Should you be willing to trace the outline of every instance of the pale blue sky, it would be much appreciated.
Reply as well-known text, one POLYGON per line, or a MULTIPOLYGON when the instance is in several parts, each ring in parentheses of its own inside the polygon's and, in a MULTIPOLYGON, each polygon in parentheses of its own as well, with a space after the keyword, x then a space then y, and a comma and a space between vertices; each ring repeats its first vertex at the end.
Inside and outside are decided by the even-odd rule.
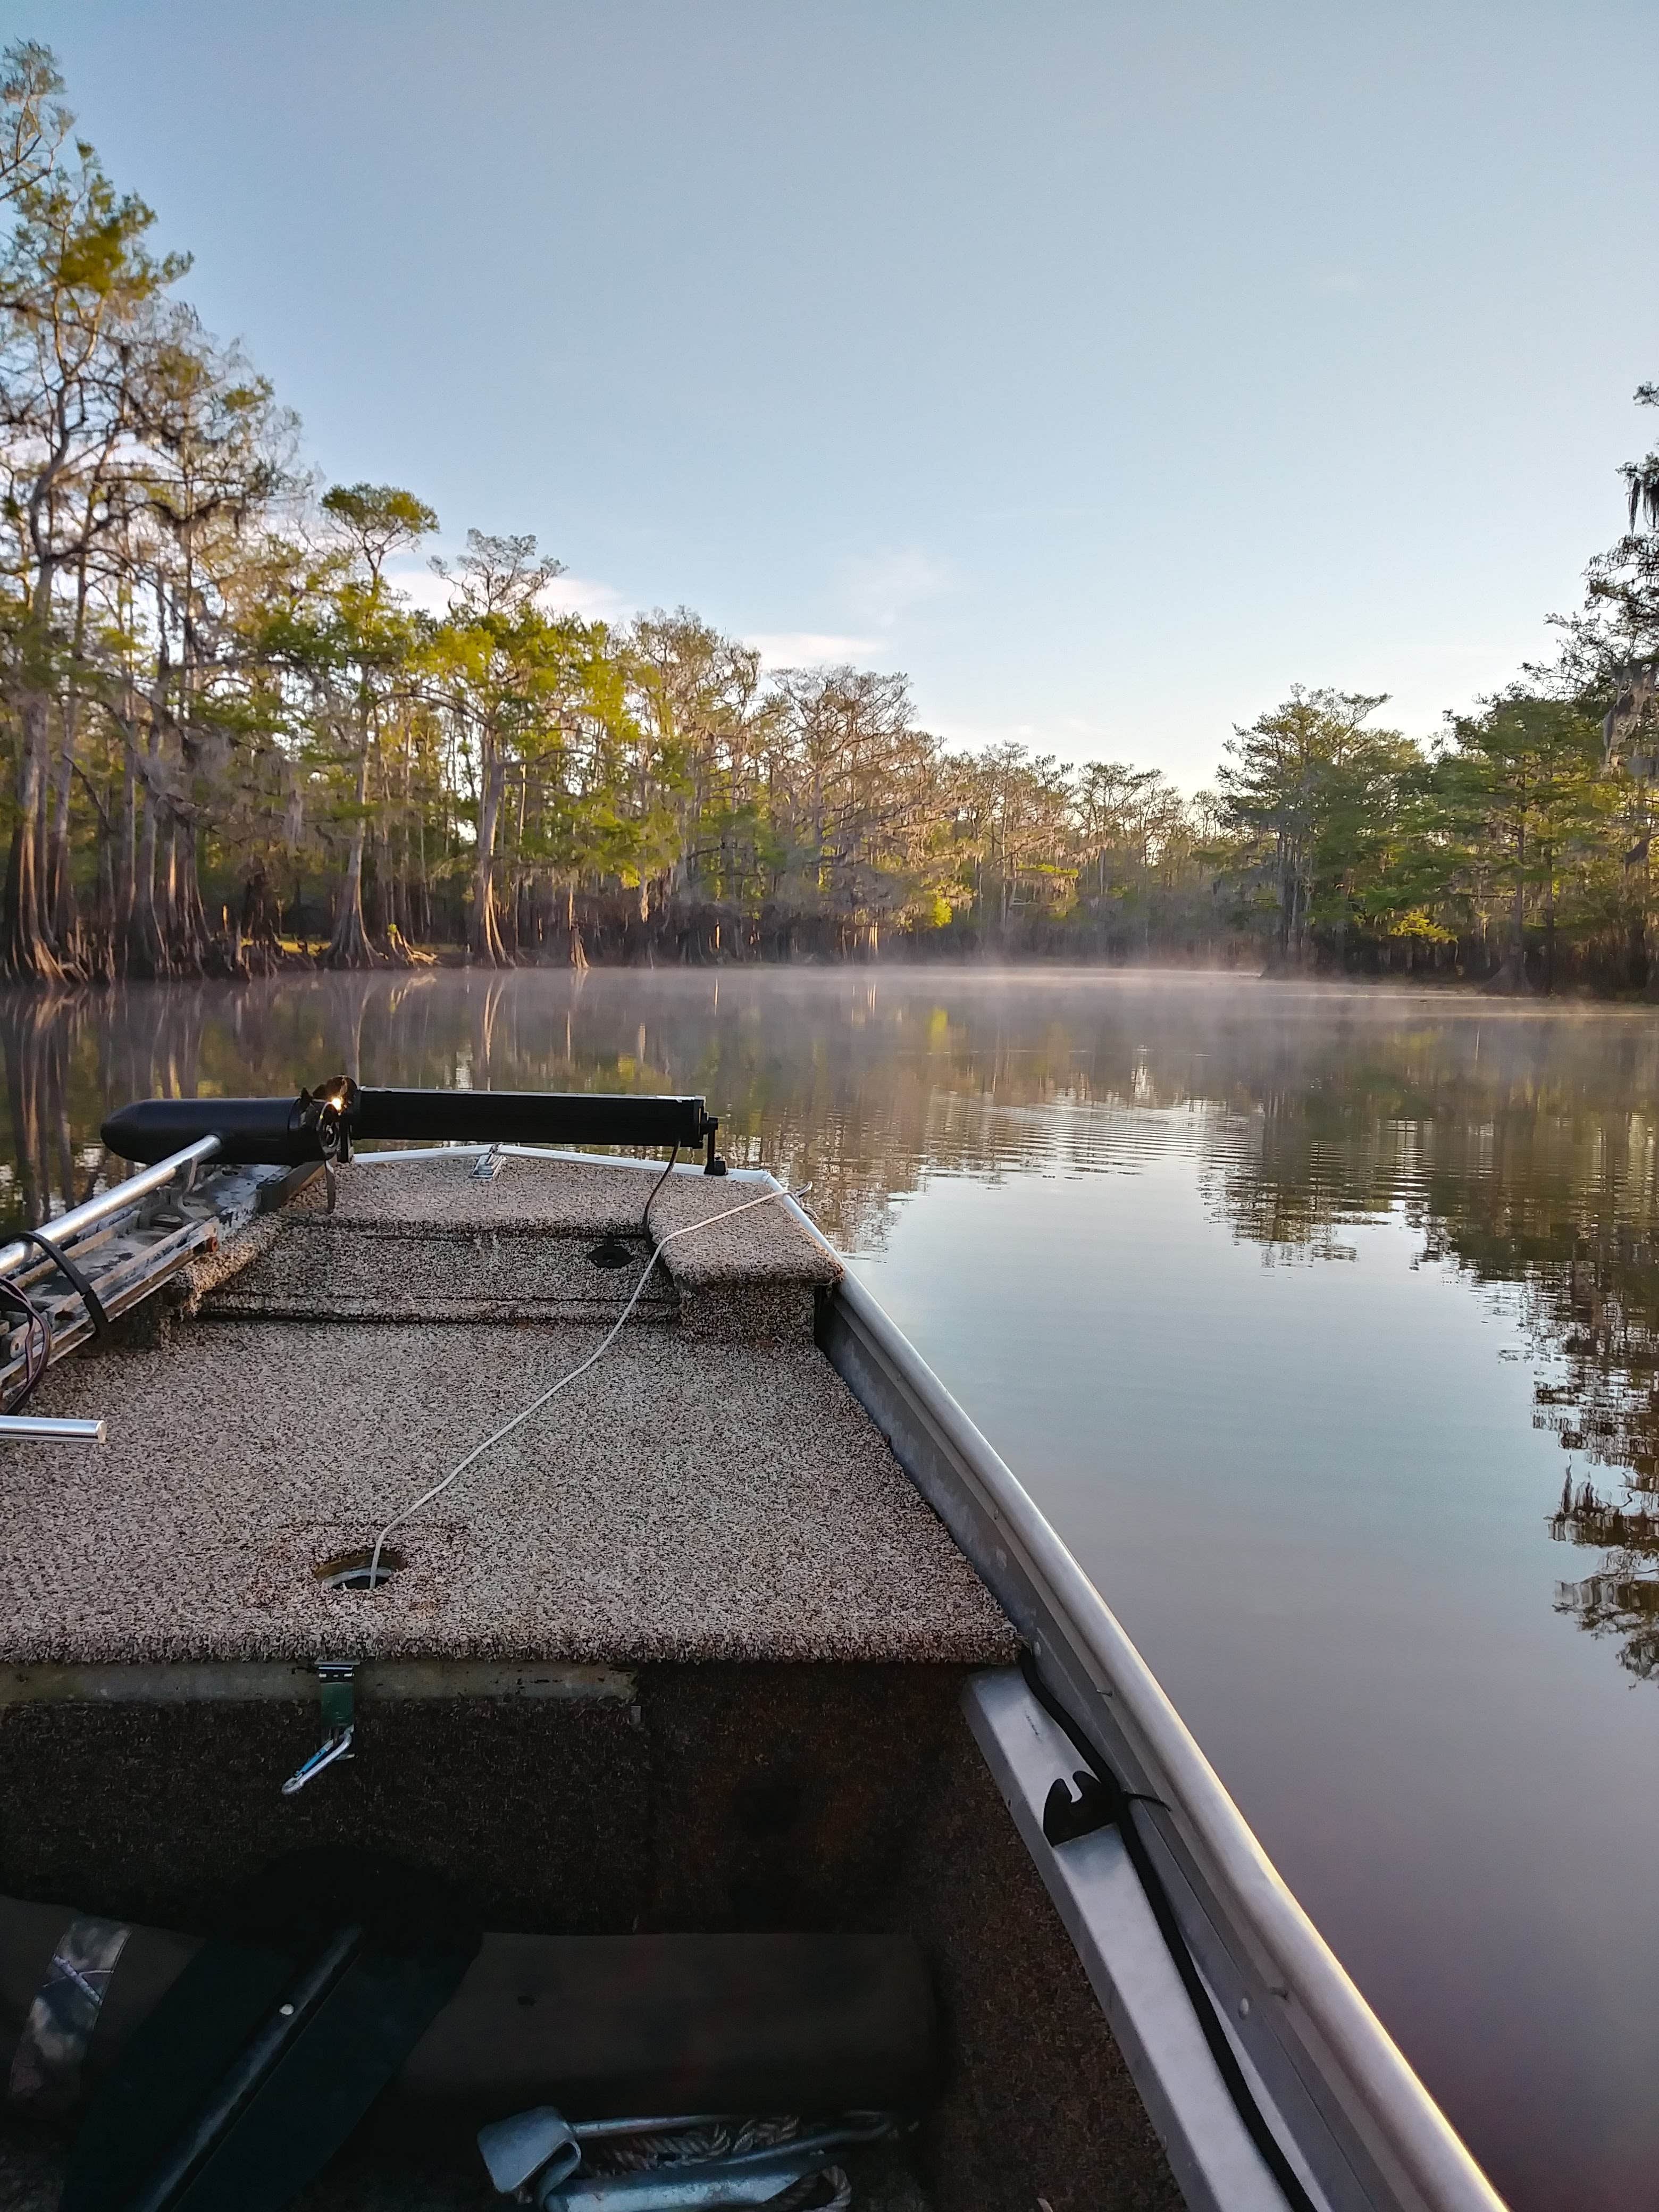
POLYGON ((1659 11, 1647 0, 1111 5, 1110 0, 3 0, 7 27, 55 46, 86 134, 198 259, 187 289, 213 328, 240 337, 304 419, 309 453, 331 477, 403 482, 434 504, 452 545, 469 526, 537 532, 596 612, 683 601, 780 657, 850 656, 910 672, 923 720, 964 742, 1013 735, 1068 757, 1129 757, 1204 782, 1227 734, 1301 681, 1393 692, 1392 718, 1419 734, 1545 647, 1544 613, 1576 604, 1583 561, 1619 527, 1617 469, 1659 426, 1629 404, 1636 383, 1659 375, 1659 183, 1650 92, 1659 66, 1659 11))

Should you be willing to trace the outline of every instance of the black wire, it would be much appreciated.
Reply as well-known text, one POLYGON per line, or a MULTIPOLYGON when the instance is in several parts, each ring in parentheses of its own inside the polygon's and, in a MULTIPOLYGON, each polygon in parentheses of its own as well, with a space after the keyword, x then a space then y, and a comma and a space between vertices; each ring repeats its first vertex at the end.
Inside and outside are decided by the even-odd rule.
POLYGON ((59 1245, 40 1231, 25 1228, 12 1232, 18 1240, 33 1244, 52 1264, 82 1299, 89 1322, 96 1337, 108 1334, 111 1324, 109 1316, 88 1277, 59 1245))
POLYGON ((24 1322, 24 1377, 19 1388, 4 1405, 3 1411, 9 1415, 18 1413, 29 1400, 50 1363, 53 1331, 50 1318, 19 1285, 0 1278, 0 1304, 18 1316, 24 1322), (34 1356, 38 1337, 39 1359, 34 1356))
POLYGON ((1032 1653, 1022 1649, 1020 1665, 1026 1684, 1039 1704, 1065 1733, 1105 1794, 1112 1823, 1116 1826, 1238 2117, 1294 2212, 1318 2212, 1312 2198, 1288 2160, 1245 2076, 1180 1924, 1163 1879, 1136 1825, 1133 1808, 1137 1802, 1161 1805, 1163 1801, 1126 1789, 1063 1705, 1041 1680, 1032 1653))
POLYGON ((658 1194, 677 1163, 679 1144, 676 1141, 672 1149, 669 1161, 654 1183, 646 1202, 641 1223, 642 1231, 647 1238, 652 1239, 654 1251, 654 1235, 651 1223, 651 1207, 658 1194))

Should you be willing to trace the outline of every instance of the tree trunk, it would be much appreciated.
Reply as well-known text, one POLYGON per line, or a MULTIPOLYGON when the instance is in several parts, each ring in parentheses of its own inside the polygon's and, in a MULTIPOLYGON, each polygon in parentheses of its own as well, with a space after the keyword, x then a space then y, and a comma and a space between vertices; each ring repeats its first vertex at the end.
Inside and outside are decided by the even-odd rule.
POLYGON ((574 884, 568 884, 564 890, 563 945, 562 963, 579 972, 586 971, 589 964, 574 908, 574 884))
POLYGON ((1659 960, 1653 958, 1650 927, 1651 890, 1651 841, 1653 828, 1644 797, 1637 868, 1627 871, 1627 880, 1634 876, 1635 900, 1629 933, 1630 981, 1642 990, 1643 997, 1650 1002, 1659 1001, 1659 960))
POLYGON ((91 979, 108 982, 115 981, 115 962, 117 899, 115 877, 115 833, 110 813, 100 807, 96 813, 97 854, 97 893, 91 944, 88 949, 88 973, 91 979))
POLYGON ((474 903, 470 944, 472 957, 483 965, 502 968, 509 964, 497 924, 493 878, 494 849, 502 797, 503 774, 501 764, 488 753, 484 762, 474 888, 474 903))
POLYGON ((209 965, 210 933, 199 880, 198 828, 194 817, 174 815, 168 845, 168 927, 172 946, 171 964, 174 972, 193 976, 202 975, 209 965))
MULTIPOLYGON (((156 913, 155 891, 158 848, 159 803, 153 785, 147 781, 144 795, 143 817, 125 945, 124 973, 141 980, 156 979, 167 972, 165 949, 156 913)), ((149 748, 153 758, 160 748, 153 731, 149 748)))
POLYGON ((1525 845, 1517 840, 1517 874, 1512 898, 1510 932, 1500 966, 1486 988, 1494 995, 1529 995, 1531 989, 1526 969, 1524 882, 1522 872, 1525 845))
POLYGON ((112 940, 116 973, 127 973, 128 944, 133 914, 136 872, 137 761, 136 733, 131 720, 123 722, 123 777, 119 818, 115 845, 112 940))
POLYGON ((362 901, 362 866, 365 845, 368 750, 366 735, 359 753, 355 798, 356 809, 345 871, 341 883, 333 930, 323 964, 333 969, 361 969, 381 964, 381 956, 371 942, 366 927, 362 901))
POLYGON ((422 943, 430 943, 433 933, 431 904, 427 870, 425 841, 426 829, 423 812, 416 823, 416 869, 413 890, 414 906, 412 910, 413 934, 422 943))
MULTIPOLYGON (((398 849, 395 829, 382 827, 377 841, 377 875, 385 920, 385 932, 389 943, 400 941, 408 936, 408 913, 402 862, 395 856, 398 849)), ((403 850, 406 855, 407 842, 405 834, 403 850)))
POLYGON ((47 891, 46 904, 50 934, 66 967, 81 968, 79 932, 70 854, 70 798, 77 731, 77 702, 72 692, 64 698, 62 712, 62 747, 53 778, 50 800, 50 824, 47 853, 47 891))
POLYGON ((64 970, 52 947, 46 927, 40 862, 40 830, 46 783, 49 702, 46 693, 31 690, 21 698, 20 750, 16 789, 16 812, 5 886, 3 958, 0 962, 8 981, 47 985, 64 981, 64 970))

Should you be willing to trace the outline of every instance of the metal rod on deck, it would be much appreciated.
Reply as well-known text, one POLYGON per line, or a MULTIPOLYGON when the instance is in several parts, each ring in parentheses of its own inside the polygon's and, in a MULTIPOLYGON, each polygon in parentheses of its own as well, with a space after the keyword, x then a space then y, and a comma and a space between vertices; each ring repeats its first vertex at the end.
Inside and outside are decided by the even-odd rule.
MULTIPOLYGON (((221 1151, 219 1138, 209 1134, 42 1225, 55 1243, 63 1244, 83 1234, 164 1186, 182 1171, 212 1159, 221 1151)), ((0 1274, 9 1274, 40 1258, 36 1249, 21 1241, 13 1241, 0 1248, 0 1274)))
POLYGON ((78 1419, 26 1415, 0 1416, 0 1442, 25 1439, 66 1443, 104 1443, 106 1439, 106 1425, 104 1419, 78 1419))

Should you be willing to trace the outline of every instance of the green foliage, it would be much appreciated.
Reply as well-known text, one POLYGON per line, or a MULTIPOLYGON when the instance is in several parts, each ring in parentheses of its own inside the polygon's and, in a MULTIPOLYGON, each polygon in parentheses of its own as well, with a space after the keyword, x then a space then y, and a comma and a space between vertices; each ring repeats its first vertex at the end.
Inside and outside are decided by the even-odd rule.
POLYGON ((1281 707, 1234 733, 1218 776, 1223 833, 1235 841, 1231 868, 1241 882, 1272 891, 1277 958, 1288 967, 1305 965, 1320 945, 1341 940, 1368 916, 1368 901, 1398 848, 1402 831, 1401 809, 1420 757, 1415 747, 1397 734, 1364 726, 1386 698, 1297 687, 1281 707))
POLYGON ((12 225, 0 254, 0 714, 15 766, 0 967, 30 981, 248 967, 278 959, 281 932, 320 933, 336 964, 367 964, 464 937, 476 959, 581 958, 583 945, 634 957, 840 957, 891 948, 1496 976, 1517 989, 1579 977, 1636 988, 1649 972, 1650 781, 1659 767, 1659 458, 1626 469, 1628 531, 1597 563, 1556 672, 1485 702, 1429 750, 1372 723, 1384 697, 1300 687, 1229 740, 1214 793, 1188 800, 1157 770, 1107 759, 1073 767, 1015 744, 955 752, 921 726, 904 676, 846 665, 763 672, 757 653, 681 607, 612 628, 558 608, 559 564, 530 537, 469 531, 459 557, 431 563, 447 589, 436 612, 415 604, 405 575, 439 519, 415 490, 361 480, 319 490, 297 459, 297 428, 263 378, 174 296, 189 261, 152 250, 153 213, 73 137, 51 54, 21 43, 0 56, 0 195, 12 225))

